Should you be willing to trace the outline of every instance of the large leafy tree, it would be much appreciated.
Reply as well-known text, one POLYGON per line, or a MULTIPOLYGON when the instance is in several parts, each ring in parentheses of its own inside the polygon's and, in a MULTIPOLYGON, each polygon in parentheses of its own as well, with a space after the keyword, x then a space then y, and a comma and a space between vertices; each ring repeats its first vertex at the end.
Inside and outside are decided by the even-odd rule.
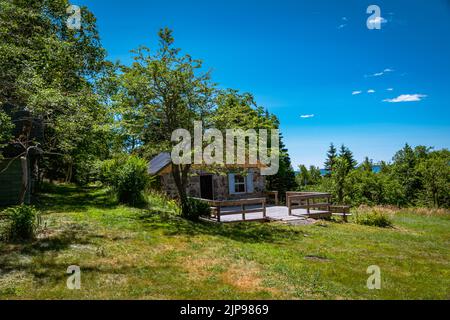
MULTIPOLYGON (((179 49, 174 46, 174 40, 171 30, 166 28, 159 31, 159 49, 153 54, 149 48, 141 47, 135 51, 136 57, 131 67, 122 67, 122 71, 117 80, 119 90, 113 97, 115 109, 115 115, 123 137, 123 141, 127 141, 127 148, 131 151, 138 149, 150 155, 163 150, 170 150, 172 133, 177 129, 185 129, 193 133, 194 121, 207 121, 214 101, 215 86, 211 81, 209 73, 202 71, 202 61, 193 59, 190 55, 182 55, 179 49)), ((186 189, 190 164, 172 164, 172 173, 178 192, 183 212, 187 214, 188 206, 186 189)))
POLYGON ((426 159, 424 159, 418 164, 417 169, 418 172, 421 176, 422 184, 425 192, 422 193, 425 195, 425 202, 435 207, 445 206, 448 207, 450 200, 450 153, 447 149, 441 151, 433 152, 428 155, 426 159))
POLYGON ((417 155, 412 147, 407 144, 393 156, 392 176, 399 181, 404 191, 405 198, 405 202, 409 204, 414 203, 417 198, 417 193, 422 187, 422 183, 420 178, 417 173, 417 168, 418 160, 417 155))
POLYGON ((37 145, 30 135, 33 125, 45 125, 45 135, 38 145, 48 153, 62 155, 45 163, 49 176, 54 168, 65 167, 70 171, 76 155, 87 149, 83 146, 89 141, 97 145, 89 151, 98 150, 103 141, 99 140, 101 129, 106 117, 105 111, 96 94, 95 84, 105 66, 105 51, 101 46, 97 30, 95 17, 85 7, 81 8, 81 29, 69 29, 66 23, 69 16, 66 11, 70 4, 67 0, 50 0, 38 1, 16 0, 0 0, 0 106, 10 106, 10 113, 27 110, 31 116, 24 121, 29 123, 27 131, 20 141, 13 141, 22 146, 22 155, 27 157, 27 150, 37 145))
MULTIPOLYGON (((279 122, 278 118, 257 104, 253 96, 248 93, 241 94, 234 90, 226 90, 219 93, 217 99, 217 107, 212 118, 214 125, 221 130, 230 129, 265 129, 270 130, 279 128, 279 122)), ((291 162, 288 151, 284 144, 282 135, 280 133, 279 140, 279 168, 276 174, 267 176, 267 182, 266 189, 271 190, 278 191, 280 195, 280 199, 283 200, 286 191, 294 190, 296 186, 295 175, 291 162)), ((267 144, 270 145, 270 140, 267 144)))

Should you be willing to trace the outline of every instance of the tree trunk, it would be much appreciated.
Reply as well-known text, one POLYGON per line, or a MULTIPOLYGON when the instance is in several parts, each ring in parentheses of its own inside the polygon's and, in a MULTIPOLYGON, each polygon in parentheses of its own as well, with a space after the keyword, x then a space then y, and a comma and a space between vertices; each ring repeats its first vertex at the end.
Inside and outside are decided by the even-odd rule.
POLYGON ((186 188, 188 180, 188 173, 190 169, 190 165, 173 165, 172 163, 172 173, 178 193, 181 207, 182 213, 185 217, 189 212, 188 211, 188 203, 187 199, 186 188))
POLYGON ((65 183, 70 183, 72 179, 73 165, 73 163, 71 159, 68 164, 68 167, 66 173, 65 183))
POLYGON ((19 204, 21 205, 25 203, 25 200, 28 188, 29 183, 28 170, 28 160, 26 156, 20 158, 22 171, 22 183, 20 195, 19 200, 19 204))

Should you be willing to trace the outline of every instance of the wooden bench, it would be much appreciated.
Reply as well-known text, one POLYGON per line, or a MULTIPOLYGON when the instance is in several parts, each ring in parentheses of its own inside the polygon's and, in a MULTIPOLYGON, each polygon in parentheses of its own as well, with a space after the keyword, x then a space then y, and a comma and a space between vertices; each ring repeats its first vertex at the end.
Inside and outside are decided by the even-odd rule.
POLYGON ((330 208, 331 211, 333 216, 338 216, 342 218, 344 222, 348 222, 348 216, 352 216, 352 214, 350 214, 350 206, 346 205, 332 205, 330 208))
POLYGON ((218 222, 222 222, 221 217, 227 215, 235 215, 242 214, 242 220, 237 221, 256 221, 267 220, 266 209, 266 198, 254 198, 250 199, 230 200, 212 200, 197 198, 193 198, 205 202, 210 206, 212 215, 218 222), (262 218, 254 219, 246 219, 246 214, 251 213, 259 213, 260 211, 262 214, 262 218), (227 211, 223 209, 229 208, 234 207, 240 208, 237 210, 233 210, 227 211), (247 208, 251 205, 261 205, 257 208, 247 208))

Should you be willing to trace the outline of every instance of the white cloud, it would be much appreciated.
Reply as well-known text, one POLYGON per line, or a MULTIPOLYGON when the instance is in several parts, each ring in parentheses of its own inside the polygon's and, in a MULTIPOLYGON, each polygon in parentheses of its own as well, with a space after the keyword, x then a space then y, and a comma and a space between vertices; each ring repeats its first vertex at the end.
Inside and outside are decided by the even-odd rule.
POLYGON ((375 90, 371 89, 370 89, 366 92, 371 93, 375 93, 375 90))
POLYGON ((303 115, 299 116, 303 119, 312 118, 316 115, 312 114, 308 114, 307 115, 303 115))
POLYGON ((428 96, 427 95, 419 94, 404 94, 392 99, 386 99, 382 101, 392 103, 406 102, 410 102, 421 101, 423 97, 424 98, 428 96))
POLYGON ((338 29, 342 29, 347 26, 347 23, 346 23, 348 20, 348 18, 344 16, 344 17, 341 18, 342 22, 343 21, 337 28, 338 29))
POLYGON ((386 90, 389 91, 393 91, 395 89, 391 88, 387 88, 386 90))
POLYGON ((378 72, 367 76, 365 77, 378 77, 390 72, 393 72, 394 70, 390 68, 388 68, 384 69, 382 72, 378 72))
POLYGON ((357 95, 362 93, 362 91, 354 91, 353 90, 352 95, 357 95))

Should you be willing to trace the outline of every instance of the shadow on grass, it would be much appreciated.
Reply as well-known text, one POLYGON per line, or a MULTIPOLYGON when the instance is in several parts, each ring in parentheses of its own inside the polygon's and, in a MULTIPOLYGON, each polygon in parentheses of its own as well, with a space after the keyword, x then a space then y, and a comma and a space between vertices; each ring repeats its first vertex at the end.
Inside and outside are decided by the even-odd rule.
POLYGON ((53 235, 26 242, 20 242, 0 243, 0 269, 2 273, 14 271, 27 271, 32 273, 42 267, 41 259, 50 259, 57 256, 58 252, 69 249, 73 245, 91 245, 95 244, 92 240, 99 237, 99 235, 84 230, 82 225, 72 224, 53 235), (33 261, 32 264, 27 260, 33 261), (34 261, 36 259, 39 261, 34 261))
POLYGON ((71 185, 54 185, 46 184, 43 188, 37 199, 37 207, 44 211, 85 211, 92 207, 99 208, 114 209, 119 205, 118 202, 113 199, 113 197, 106 189, 98 187, 82 187, 71 185))
POLYGON ((154 212, 140 214, 137 218, 144 223, 146 228, 157 230, 162 230, 165 235, 170 236, 181 235, 194 237, 204 235, 216 236, 228 238, 232 240, 246 243, 283 242, 294 239, 297 241, 303 238, 304 232, 298 228, 292 227, 282 226, 272 223, 250 222, 227 224, 221 224, 217 223, 200 221, 196 222, 189 221, 176 216, 166 215, 161 215, 154 212))

